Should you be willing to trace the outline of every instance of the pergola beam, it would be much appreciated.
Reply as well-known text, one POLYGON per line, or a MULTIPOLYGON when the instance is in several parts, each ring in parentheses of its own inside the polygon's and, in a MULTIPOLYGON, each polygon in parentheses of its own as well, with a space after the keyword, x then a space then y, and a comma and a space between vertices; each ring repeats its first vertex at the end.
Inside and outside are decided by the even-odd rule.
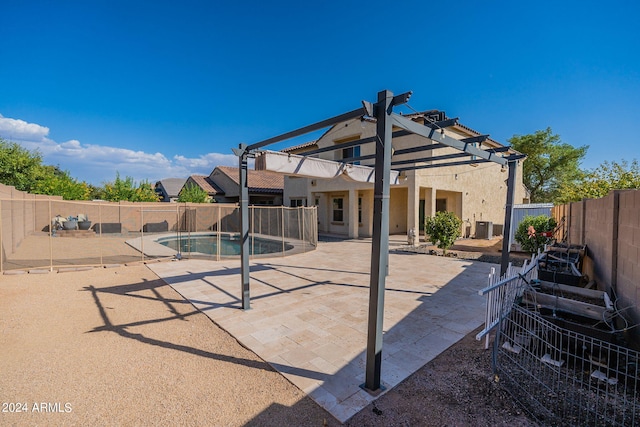
POLYGON ((457 124, 459 119, 457 118, 451 118, 453 119, 448 119, 440 121, 432 122, 429 121, 425 119, 424 126, 428 127, 432 129, 441 129, 453 126, 457 124))
POLYGON ((472 160, 457 161, 440 163, 432 164, 421 165, 417 165, 413 167, 399 168, 393 169, 399 172, 411 170, 427 169, 434 168, 449 166, 471 165, 476 164, 486 163, 491 161, 484 159, 470 159, 472 160))
POLYGON ((280 135, 250 145, 246 148, 249 152, 274 143, 280 142, 289 139, 331 126, 339 123, 366 115, 366 110, 362 107, 357 109, 331 118, 330 118, 280 135))
POLYGON ((343 149, 365 144, 370 143, 375 141, 375 136, 373 137, 369 137, 361 139, 355 141, 351 141, 320 148, 302 153, 306 156, 343 149))
MULTIPOLYGON (((418 163, 422 162, 435 161, 459 158, 464 157, 469 157, 473 155, 466 153, 454 153, 452 154, 443 155, 437 156, 425 157, 416 159, 412 159, 396 161, 392 161, 392 166, 395 166, 403 164, 407 164, 418 163)), ((485 150, 492 152, 501 152, 508 151, 508 147, 499 147, 495 149, 485 150)), ((442 166, 443 164, 439 163, 433 165, 437 166, 442 166)), ((354 160, 360 160, 360 158, 354 158, 354 160)), ((364 157, 369 157, 367 156, 361 156, 364 157)))
POLYGON ((474 146, 473 144, 460 141, 443 133, 438 134, 431 129, 425 129, 425 126, 422 126, 402 116, 395 114, 391 114, 391 119, 393 124, 399 127, 426 138, 431 139, 445 145, 449 146, 476 156, 486 160, 494 162, 504 166, 507 164, 507 160, 493 153, 487 152, 474 146))
POLYGON ((436 143, 432 143, 434 144, 423 145, 425 146, 412 147, 404 149, 396 150, 394 154, 397 155, 409 154, 418 152, 423 151, 427 151, 444 148, 447 148, 448 146, 444 144, 436 143))
POLYGON ((467 143, 481 143, 486 141, 489 137, 489 135, 480 135, 478 136, 470 137, 461 139, 460 141, 467 143))

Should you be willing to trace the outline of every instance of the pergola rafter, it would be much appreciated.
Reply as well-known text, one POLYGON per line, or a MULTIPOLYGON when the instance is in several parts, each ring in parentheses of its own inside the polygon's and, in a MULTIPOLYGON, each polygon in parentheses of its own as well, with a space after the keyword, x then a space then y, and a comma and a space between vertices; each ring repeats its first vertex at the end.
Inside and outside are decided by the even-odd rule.
MULTIPOLYGON (((393 171, 407 171, 421 169, 492 162, 508 168, 504 236, 510 234, 517 162, 525 156, 518 153, 505 156, 510 147, 490 147, 483 149, 479 146, 488 139, 488 135, 480 135, 459 140, 446 134, 444 129, 458 124, 458 118, 450 119, 442 112, 436 111, 423 114, 424 123, 420 124, 404 116, 393 113, 393 107, 408 102, 412 92, 394 96, 391 91, 380 91, 375 103, 363 101, 361 108, 250 145, 242 144, 234 152, 239 158, 240 171, 241 267, 242 308, 246 310, 250 308, 249 263, 249 241, 247 159, 256 155, 263 147, 335 125, 342 122, 359 118, 363 120, 376 119, 376 136, 320 148, 304 153, 301 162, 314 160, 313 155, 371 143, 375 143, 375 154, 342 159, 342 165, 365 160, 374 160, 374 205, 367 348, 365 382, 361 387, 371 392, 377 392, 384 388, 381 383, 382 337, 385 280, 388 272, 390 186, 392 178, 391 166, 409 165, 393 171), (422 136, 429 142, 424 145, 393 151, 391 140, 411 134, 422 136), (456 149, 459 153, 413 159, 392 161, 393 156, 434 150, 448 147, 456 149), (470 157, 466 160, 446 162, 441 160, 470 157)), ((506 271, 509 255, 508 239, 503 239, 501 274, 506 271)))

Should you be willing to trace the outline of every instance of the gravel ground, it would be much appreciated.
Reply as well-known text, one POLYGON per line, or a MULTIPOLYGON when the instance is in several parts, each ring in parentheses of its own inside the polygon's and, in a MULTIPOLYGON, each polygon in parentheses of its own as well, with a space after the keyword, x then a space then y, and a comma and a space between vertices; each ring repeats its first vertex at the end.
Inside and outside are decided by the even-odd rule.
MULTIPOLYGON (((29 274, 0 277, 0 394, 1 402, 0 425, 203 425, 226 426, 254 425, 267 426, 336 426, 338 422, 263 361, 196 310, 143 265, 63 273, 29 274)), ((349 426, 533 425, 491 375, 490 355, 474 337, 475 332, 450 348, 347 422, 349 426)))

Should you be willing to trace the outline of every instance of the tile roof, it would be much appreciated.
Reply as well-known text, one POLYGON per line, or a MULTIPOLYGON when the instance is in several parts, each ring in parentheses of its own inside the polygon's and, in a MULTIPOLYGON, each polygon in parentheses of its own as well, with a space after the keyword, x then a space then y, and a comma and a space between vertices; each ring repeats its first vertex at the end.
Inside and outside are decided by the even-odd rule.
POLYGON ((189 178, 204 190, 211 196, 225 193, 207 176, 199 175, 191 175, 189 178))
POLYGON ((187 179, 185 178, 166 178, 156 182, 156 188, 160 184, 162 185, 165 191, 169 197, 177 197, 180 191, 185 183, 187 179))
POLYGON ((307 148, 316 147, 317 149, 317 142, 318 141, 314 140, 313 141, 309 141, 295 146, 285 148, 280 151, 283 152, 287 153, 305 149, 307 148))
MULTIPOLYGON (((276 172, 266 171, 258 171, 251 169, 249 169, 247 179, 250 192, 273 193, 283 193, 284 185, 284 175, 276 172)), ((238 185, 239 185, 239 169, 235 167, 223 166, 218 166, 216 169, 220 170, 238 185)))

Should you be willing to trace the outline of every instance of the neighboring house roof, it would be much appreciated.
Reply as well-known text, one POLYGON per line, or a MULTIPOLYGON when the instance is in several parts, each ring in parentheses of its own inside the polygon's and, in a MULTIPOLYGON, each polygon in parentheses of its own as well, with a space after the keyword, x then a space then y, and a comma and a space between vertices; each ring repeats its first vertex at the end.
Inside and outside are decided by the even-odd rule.
MULTIPOLYGON (((264 171, 248 170, 248 178, 247 176, 249 191, 256 193, 266 193, 279 194, 283 193, 284 185, 284 175, 276 172, 264 171)), ((239 168, 224 166, 219 166, 215 168, 223 173, 237 185, 239 186, 239 168)))
POLYGON ((155 187, 162 186, 164 190, 169 197, 178 197, 180 191, 187 180, 186 178, 165 178, 157 181, 155 187))
POLYGON ((316 140, 312 140, 314 141, 311 141, 294 146, 283 149, 281 151, 285 153, 297 154, 301 154, 308 150, 318 148, 316 140))
POLYGON ((200 175, 192 175, 188 178, 205 191, 206 191, 209 196, 219 195, 224 194, 224 191, 213 182, 208 176, 200 175))

